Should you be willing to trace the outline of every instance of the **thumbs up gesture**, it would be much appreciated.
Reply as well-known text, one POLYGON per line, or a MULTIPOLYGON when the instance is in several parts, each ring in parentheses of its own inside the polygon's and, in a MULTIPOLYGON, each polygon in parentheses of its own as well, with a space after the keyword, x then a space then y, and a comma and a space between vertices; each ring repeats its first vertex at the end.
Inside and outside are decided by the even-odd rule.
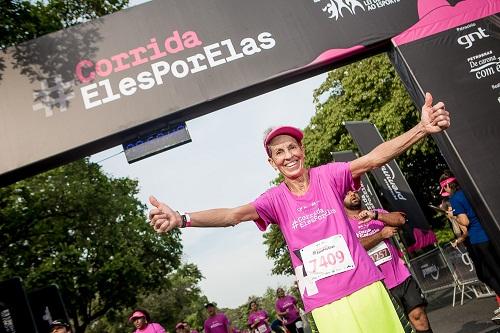
POLYGON ((181 226, 182 220, 180 214, 175 211, 173 211, 170 207, 163 203, 158 201, 154 196, 150 196, 149 201, 154 207, 149 211, 149 215, 150 225, 154 228, 156 232, 161 233, 168 232, 173 229, 181 226))
POLYGON ((425 129, 426 133, 431 134, 440 132, 446 129, 450 126, 450 119, 449 112, 445 110, 445 106, 443 102, 439 102, 433 106, 433 98, 430 93, 426 93, 425 98, 425 102, 422 108, 421 123, 425 129))

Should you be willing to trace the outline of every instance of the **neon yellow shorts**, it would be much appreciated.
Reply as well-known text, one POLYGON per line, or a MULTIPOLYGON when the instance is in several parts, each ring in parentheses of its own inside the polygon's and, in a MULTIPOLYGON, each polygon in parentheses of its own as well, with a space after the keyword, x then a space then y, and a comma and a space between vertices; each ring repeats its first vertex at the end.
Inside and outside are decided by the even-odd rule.
POLYGON ((320 333, 404 333, 401 323, 385 288, 382 283, 378 281, 354 293, 329 304, 323 306, 312 311, 313 318, 320 333))

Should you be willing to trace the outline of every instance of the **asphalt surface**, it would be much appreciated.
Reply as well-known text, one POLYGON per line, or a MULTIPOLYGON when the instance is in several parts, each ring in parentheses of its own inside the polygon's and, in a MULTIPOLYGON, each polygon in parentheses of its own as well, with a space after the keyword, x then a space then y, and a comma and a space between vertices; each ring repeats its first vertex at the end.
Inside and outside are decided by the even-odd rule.
POLYGON ((492 322, 493 312, 498 306, 494 297, 476 298, 469 299, 465 296, 463 305, 460 305, 460 296, 458 293, 455 307, 452 306, 453 289, 444 290, 427 295, 428 304, 427 308, 427 313, 434 333, 500 333, 500 326, 492 322))

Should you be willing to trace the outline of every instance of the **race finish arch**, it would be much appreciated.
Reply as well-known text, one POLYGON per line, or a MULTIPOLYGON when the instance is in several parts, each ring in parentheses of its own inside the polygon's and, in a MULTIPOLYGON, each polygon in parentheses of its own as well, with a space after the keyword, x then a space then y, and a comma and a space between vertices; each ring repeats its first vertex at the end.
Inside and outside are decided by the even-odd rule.
MULTIPOLYGON (((496 0, 258 0, 248 1, 220 0, 156 0, 145 4, 67 29, 6 49, 0 56, 0 187, 25 177, 120 144, 159 129, 209 113, 223 107, 294 82, 391 47, 391 38, 406 31, 415 41, 425 36, 412 31, 424 31, 431 35, 500 13, 500 2, 496 0)), ((437 138, 447 160, 457 172, 468 163, 457 164, 461 151, 444 148, 453 144, 452 136, 444 135, 437 138)), ((449 102, 458 96, 444 94, 433 85, 421 84, 435 92, 435 97, 449 102)), ((463 83, 451 80, 445 83, 460 96, 458 89, 466 89, 463 83)), ((461 112, 460 102, 447 107, 455 113, 461 112)), ((443 74, 434 69, 425 74, 432 78, 443 74)), ((498 130, 491 129, 492 134, 500 143, 498 130)), ((454 113, 453 126, 462 119, 454 113)), ((414 94, 420 99, 423 89, 417 89, 414 94)), ((497 167, 491 177, 498 179, 499 172, 497 167)), ((498 145, 484 148, 494 153, 498 145)), ((475 134, 465 131, 463 139, 475 134)), ((417 56, 431 51, 420 49, 417 56)), ((410 73, 412 64, 404 63, 410 73)), ((500 213, 491 217, 499 221, 500 213)), ((496 50, 491 55, 500 56, 496 50)), ((466 171, 464 177, 471 177, 466 171)))

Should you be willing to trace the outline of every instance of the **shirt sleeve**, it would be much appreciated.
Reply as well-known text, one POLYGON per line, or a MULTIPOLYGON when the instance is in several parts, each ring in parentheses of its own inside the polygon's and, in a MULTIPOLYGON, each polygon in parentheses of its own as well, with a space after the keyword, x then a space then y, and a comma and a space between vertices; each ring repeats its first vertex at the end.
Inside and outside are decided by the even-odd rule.
POLYGON ((255 201, 250 204, 254 206, 259 216, 259 219, 254 221, 259 229, 260 231, 265 231, 269 225, 276 222, 276 216, 274 207, 272 203, 272 197, 271 190, 269 190, 259 196, 255 201))
POLYGON ((204 333, 209 333, 211 332, 210 329, 209 325, 207 325, 206 321, 204 324, 204 333))
POLYGON ((342 197, 346 196, 348 191, 357 191, 360 186, 360 179, 358 178, 354 179, 350 170, 350 166, 348 162, 334 162, 325 165, 325 170, 328 174, 329 179, 334 188, 335 188, 342 197))

